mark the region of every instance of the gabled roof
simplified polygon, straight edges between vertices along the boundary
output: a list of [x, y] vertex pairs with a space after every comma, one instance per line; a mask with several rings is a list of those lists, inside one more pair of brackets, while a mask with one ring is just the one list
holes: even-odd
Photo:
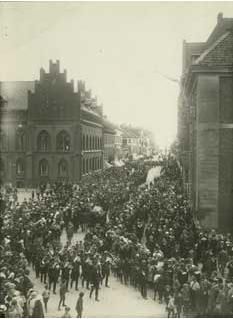
[[229, 66], [233, 65], [233, 33], [232, 31], [228, 31], [223, 34], [210, 46], [205, 50], [195, 62], [194, 64], [196, 65], [217, 66]]
[[233, 28], [233, 18], [223, 18], [222, 14], [220, 13], [218, 16], [218, 22], [214, 29], [210, 35], [207, 41], [206, 42], [207, 46], [209, 46], [213, 44], [216, 40], [229, 30]]
[[0, 96], [4, 99], [5, 103], [5, 108], [11, 110], [26, 110], [28, 107], [28, 90], [34, 91], [34, 81], [9, 81], [5, 82], [0, 82]]

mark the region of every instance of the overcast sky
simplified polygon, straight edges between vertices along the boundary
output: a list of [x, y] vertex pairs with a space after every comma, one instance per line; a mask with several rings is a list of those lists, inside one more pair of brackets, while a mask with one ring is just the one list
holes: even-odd
[[62, 70], [67, 69], [69, 79], [82, 79], [86, 81], [87, 85], [103, 104], [105, 113], [109, 119], [117, 123], [130, 123], [134, 125], [140, 125], [152, 130], [159, 145], [163, 147], [169, 145], [176, 136], [178, 84], [169, 81], [160, 75], [157, 71], [166, 74], [171, 77], [179, 78], [181, 74], [182, 50], [182, 43], [184, 39], [191, 42], [205, 41], [216, 24], [218, 12], [223, 12], [225, 17], [233, 17], [233, 2], [127, 2], [75, 2], [66, 3], [62, 2], [20, 3], [4, 3], [0, 2], [0, 80], [33, 80], [39, 78], [39, 68], [43, 67], [48, 70], [49, 59], [60, 60]]

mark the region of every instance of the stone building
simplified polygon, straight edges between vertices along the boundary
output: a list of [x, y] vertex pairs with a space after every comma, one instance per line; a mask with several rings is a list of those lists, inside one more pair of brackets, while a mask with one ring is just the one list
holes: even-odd
[[183, 43], [183, 72], [181, 80], [181, 89], [178, 106], [178, 134], [180, 157], [183, 169], [183, 176], [190, 199], [192, 209], [203, 226], [209, 228], [216, 228], [226, 231], [232, 231], [233, 219], [233, 18], [224, 18], [222, 14], [218, 14], [217, 24], [205, 43]]
[[48, 74], [42, 67], [40, 71], [40, 80], [33, 82], [0, 82], [0, 89], [1, 102], [0, 115], [1, 126], [0, 135], [0, 177], [2, 183], [11, 183], [19, 187], [29, 186], [34, 187], [40, 184], [51, 183], [55, 181], [69, 181], [76, 182], [80, 180], [83, 175], [91, 171], [101, 169], [103, 165], [103, 140], [102, 117], [102, 109], [85, 89], [85, 85], [82, 81], [78, 83], [78, 92], [74, 88], [74, 81], [68, 82], [66, 70], [61, 74], [59, 60], [54, 63], [50, 61]]

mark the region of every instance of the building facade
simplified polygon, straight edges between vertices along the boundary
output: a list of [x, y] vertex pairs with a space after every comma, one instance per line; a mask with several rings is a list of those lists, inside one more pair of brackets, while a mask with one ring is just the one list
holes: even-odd
[[155, 148], [155, 146], [153, 140], [153, 135], [151, 132], [141, 128], [134, 127], [123, 125], [121, 126], [122, 134], [122, 150], [125, 158], [126, 157], [134, 157], [139, 155], [146, 156], [151, 156]]
[[10, 183], [19, 187], [35, 187], [40, 184], [52, 183], [56, 181], [67, 181], [78, 182], [82, 176], [93, 170], [101, 169], [103, 160], [102, 125], [102, 115], [101, 108], [94, 103], [89, 92], [86, 92], [84, 82], [79, 83], [77, 93], [74, 88], [74, 81], [68, 82], [66, 71], [60, 72], [59, 60], [54, 63], [50, 61], [48, 74], [42, 67], [40, 71], [40, 80], [33, 82], [2, 82], [0, 88], [1, 103], [0, 114], [1, 125], [0, 138], [1, 155], [0, 160], [0, 175], [2, 183]]
[[78, 92], [80, 93], [81, 105], [81, 136], [82, 144], [81, 142], [82, 170], [82, 175], [84, 176], [91, 172], [103, 169], [103, 153], [104, 149], [103, 138], [103, 113], [102, 106], [98, 106], [96, 98], [92, 98], [90, 91], [86, 91], [84, 82], [80, 81], [78, 83]]
[[116, 151], [115, 147], [116, 137], [116, 133], [115, 126], [112, 124], [105, 118], [104, 121], [103, 125], [104, 143], [104, 161], [108, 162], [109, 163], [113, 162], [115, 159], [116, 155], [115, 151]]
[[216, 26], [206, 42], [202, 43], [183, 43], [183, 74], [181, 80], [181, 89], [178, 106], [178, 135], [180, 160], [182, 164], [184, 184], [186, 184], [192, 208], [202, 225], [207, 228], [217, 228], [224, 231], [232, 231], [233, 219], [233, 19], [225, 18], [219, 13]]

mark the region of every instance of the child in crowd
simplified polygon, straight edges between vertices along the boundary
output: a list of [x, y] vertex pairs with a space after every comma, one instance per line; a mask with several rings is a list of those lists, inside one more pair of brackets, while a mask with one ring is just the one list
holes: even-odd
[[83, 299], [84, 293], [82, 292], [80, 292], [79, 297], [77, 301], [76, 308], [77, 316], [78, 318], [82, 318], [83, 306]]
[[63, 318], [71, 318], [70, 309], [70, 307], [66, 306], [65, 309], [65, 311], [62, 317]]
[[47, 307], [48, 301], [50, 297], [50, 292], [48, 288], [48, 284], [47, 286], [46, 284], [43, 292], [42, 295], [45, 308], [46, 313], [48, 312], [48, 308]]

